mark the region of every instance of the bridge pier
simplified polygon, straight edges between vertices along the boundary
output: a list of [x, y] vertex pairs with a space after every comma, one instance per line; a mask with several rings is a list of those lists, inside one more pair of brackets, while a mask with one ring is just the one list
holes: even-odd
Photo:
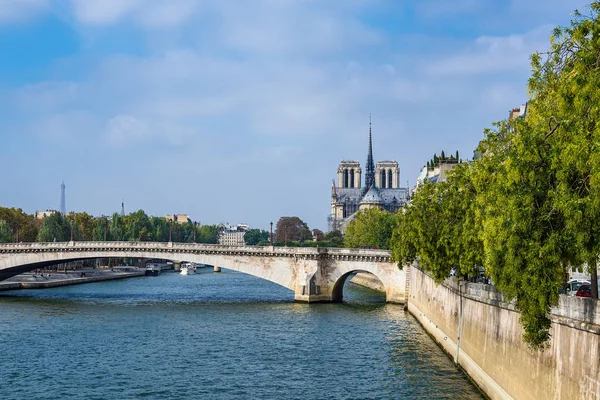
[[221, 267], [217, 266], [214, 266], [213, 272], [217, 273], [221, 272]]
[[307, 275], [303, 274], [302, 278], [295, 286], [295, 293], [294, 300], [298, 302], [311, 303], [328, 303], [334, 301], [332, 291], [328, 282], [318, 281], [317, 280], [314, 274]]
[[328, 303], [332, 302], [332, 295], [330, 291], [326, 291], [325, 293], [321, 292], [319, 287], [309, 287], [302, 285], [297, 285], [295, 292], [294, 301], [298, 302], [309, 303]]

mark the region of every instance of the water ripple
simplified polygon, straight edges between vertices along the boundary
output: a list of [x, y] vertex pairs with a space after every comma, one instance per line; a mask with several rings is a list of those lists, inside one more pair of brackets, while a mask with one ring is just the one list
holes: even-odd
[[293, 303], [293, 293], [284, 288], [246, 275], [227, 272], [218, 274], [206, 273], [185, 277], [175, 274], [42, 290], [16, 291], [0, 297], [0, 330], [2, 357], [0, 361], [0, 399], [184, 399], [197, 398], [220, 399], [426, 399], [481, 399], [478, 392], [410, 315], [397, 306], [385, 304], [381, 295], [347, 283], [345, 290], [346, 304], [305, 304]]

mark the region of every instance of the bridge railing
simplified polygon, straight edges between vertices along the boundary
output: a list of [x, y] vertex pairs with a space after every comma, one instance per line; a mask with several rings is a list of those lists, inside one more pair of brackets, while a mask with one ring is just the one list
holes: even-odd
[[0, 249], [28, 251], [26, 250], [54, 249], [58, 250], [63, 249], [68, 249], [71, 251], [78, 249], [87, 250], [99, 249], [97, 250], [108, 249], [117, 250], [121, 249], [130, 251], [141, 250], [161, 250], [170, 249], [182, 251], [224, 251], [252, 253], [275, 253], [284, 254], [307, 255], [327, 254], [334, 255], [349, 255], [372, 256], [389, 257], [391, 253], [389, 250], [345, 248], [292, 247], [250, 246], [238, 246], [211, 244], [183, 243], [169, 242], [120, 241], [78, 241], [74, 242], [36, 242], [4, 243], [0, 244]]

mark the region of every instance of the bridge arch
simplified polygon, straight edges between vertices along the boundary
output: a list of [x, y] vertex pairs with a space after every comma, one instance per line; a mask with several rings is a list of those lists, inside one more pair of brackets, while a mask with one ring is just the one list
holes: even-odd
[[166, 259], [212, 265], [233, 270], [267, 280], [294, 291], [299, 270], [306, 269], [308, 263], [316, 263], [316, 257], [298, 257], [298, 253], [285, 248], [275, 252], [269, 247], [242, 248], [234, 246], [139, 242], [71, 242], [69, 243], [33, 243], [0, 245], [0, 281], [25, 272], [52, 265], [80, 260], [103, 258], [127, 258]]
[[[85, 257], [63, 258], [59, 260], [43, 261], [21, 265], [16, 265], [12, 267], [0, 270], [0, 281], [24, 273], [54, 265], [59, 264], [87, 260], [93, 260], [99, 258], [129, 258], [131, 257], [111, 256], [104, 256], [102, 257]], [[216, 266], [227, 269], [232, 270], [261, 279], [266, 280], [288, 289], [294, 291], [294, 286], [287, 283], [276, 277], [257, 273], [251, 269], [237, 266], [227, 261], [224, 261]], [[185, 254], [184, 252], [181, 257], [175, 258], [164, 256], [160, 259], [176, 262], [181, 262], [186, 261], [201, 264], [214, 265], [207, 262], [205, 258]], [[136, 257], [134, 258], [145, 258], [147, 257]]]
[[[363, 270], [353, 270], [348, 272], [347, 272], [342, 275], [337, 279], [333, 285], [331, 295], [331, 301], [334, 302], [339, 303], [343, 302], [343, 289], [348, 278], [352, 275], [359, 273], [365, 273], [374, 277], [377, 278], [385, 289], [385, 285], [383, 280], [376, 275], [369, 271]], [[385, 290], [386, 296], [387, 298], [387, 290]]]

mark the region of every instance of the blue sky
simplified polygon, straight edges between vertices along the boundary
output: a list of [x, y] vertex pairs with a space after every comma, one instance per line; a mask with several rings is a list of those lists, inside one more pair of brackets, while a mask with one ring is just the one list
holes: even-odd
[[127, 212], [142, 209], [152, 215], [187, 213], [202, 223], [244, 223], [266, 229], [281, 216], [298, 215], [312, 227], [325, 230], [330, 201], [330, 189], [340, 158], [366, 161], [369, 112], [373, 115], [374, 159], [396, 159], [400, 165], [402, 185], [413, 185], [420, 168], [435, 152], [459, 150], [462, 156], [470, 158], [486, 126], [507, 116], [509, 109], [526, 101], [530, 53], [546, 49], [552, 27], [567, 24], [574, 8], [585, 12], [587, 1], [559, 0], [168, 0], [0, 0], [0, 157], [6, 173], [0, 175], [0, 206], [21, 207], [27, 212], [59, 208], [61, 180], [67, 184], [67, 209], [101, 215], [118, 211], [123, 197]]

